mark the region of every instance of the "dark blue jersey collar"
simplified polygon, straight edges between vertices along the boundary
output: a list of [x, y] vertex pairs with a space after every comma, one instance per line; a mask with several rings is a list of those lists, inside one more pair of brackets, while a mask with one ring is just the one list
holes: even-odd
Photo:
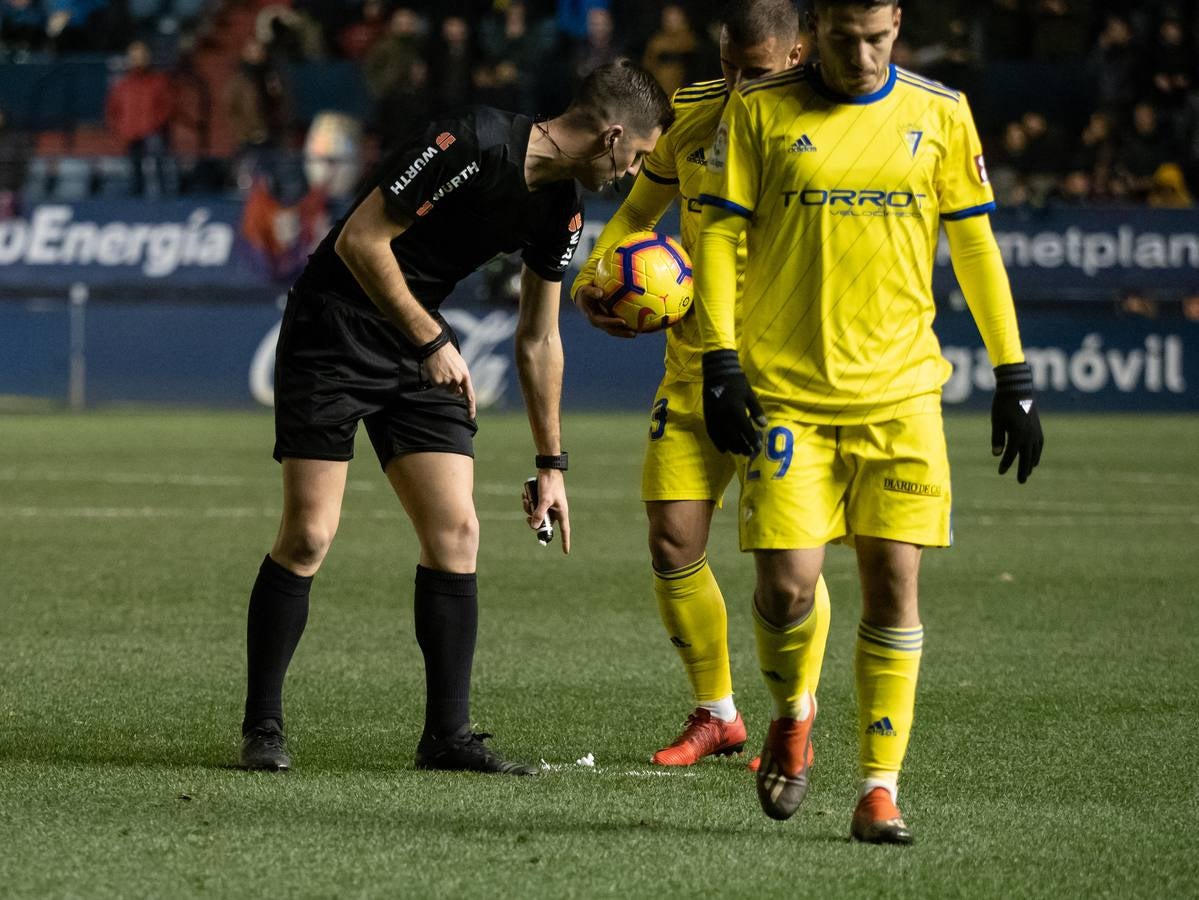
[[891, 93], [897, 81], [897, 70], [895, 64], [890, 64], [888, 76], [882, 87], [872, 93], [858, 96], [851, 96], [839, 93], [827, 85], [823, 78], [821, 67], [817, 65], [812, 66], [813, 77], [811, 83], [815, 91], [826, 98], [836, 103], [860, 105], [870, 104], [883, 99]]

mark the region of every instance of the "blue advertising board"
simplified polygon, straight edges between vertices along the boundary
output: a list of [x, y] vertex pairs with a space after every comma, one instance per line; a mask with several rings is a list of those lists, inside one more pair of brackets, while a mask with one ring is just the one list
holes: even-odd
[[[0, 288], [65, 288], [74, 283], [144, 290], [195, 286], [272, 292], [296, 272], [310, 246], [297, 245], [322, 236], [328, 221], [298, 221], [300, 207], [274, 210], [269, 241], [256, 230], [263, 227], [257, 216], [247, 216], [244, 202], [228, 200], [199, 201], [167, 200], [152, 202], [95, 200], [34, 205], [24, 216], [0, 220]], [[999, 210], [991, 219], [1018, 300], [1112, 300], [1123, 288], [1182, 296], [1199, 293], [1199, 212], [1194, 210], [1089, 208], [1030, 211]], [[585, 259], [602, 225], [616, 208], [612, 201], [596, 198], [587, 203], [587, 221], [576, 261]], [[946, 242], [943, 238], [936, 256], [933, 286], [938, 297], [945, 298], [956, 288]], [[672, 210], [659, 225], [662, 231], [677, 233], [677, 214]]]
[[[1191, 209], [1112, 209], [1099, 207], [1019, 211], [1002, 209], [992, 215], [992, 224], [1016, 298], [1023, 300], [1066, 300], [1111, 301], [1127, 290], [1174, 298], [1199, 293], [1199, 211]], [[934, 273], [934, 292], [942, 299], [956, 288], [946, 240], [942, 233]]]
[[[87, 402], [92, 405], [130, 402], [233, 406], [271, 405], [273, 355], [280, 317], [279, 303], [129, 303], [104, 301], [88, 303], [83, 321]], [[1030, 310], [1022, 314], [1022, 334], [1042, 404], [1046, 409], [1199, 411], [1199, 323], [1176, 320], [1129, 319], [1085, 310], [1068, 314]], [[567, 358], [564, 399], [566, 409], [649, 409], [662, 371], [664, 336], [648, 335], [629, 341], [609, 337], [593, 328], [569, 306], [562, 312], [561, 327]], [[65, 301], [0, 302], [0, 393], [66, 398], [70, 320]], [[521, 402], [511, 349], [517, 318], [513, 308], [447, 306], [445, 315], [458, 333], [482, 407], [517, 408]], [[947, 408], [987, 408], [993, 386], [991, 366], [969, 313], [946, 312], [939, 316], [935, 327], [954, 370], [942, 394]]]
[[[165, 301], [174, 287], [274, 291], [278, 286], [280, 258], [296, 256], [293, 245], [302, 231], [297, 221], [290, 229], [285, 221], [267, 223], [285, 238], [270, 240], [270, 251], [249, 236], [244, 202], [221, 200], [204, 201], [166, 200], [151, 202], [94, 200], [69, 203], [45, 203], [34, 206], [23, 216], [0, 220], [0, 289], [65, 290], [77, 283], [93, 288], [114, 288], [137, 292], [157, 291]], [[300, 260], [310, 248], [304, 246]], [[279, 219], [296, 213], [284, 212]]]
[[[49, 204], [32, 208], [25, 218], [0, 221], [0, 394], [66, 398], [72, 330], [86, 367], [85, 396], [89, 404], [140, 402], [226, 406], [270, 405], [273, 351], [287, 269], [247, 238], [241, 203], [181, 201]], [[1193, 211], [1084, 211], [1056, 212], [1035, 220], [999, 213], [994, 223], [1021, 306], [1021, 332], [1045, 408], [1199, 410], [1199, 322], [1116, 317], [1110, 304], [1079, 303], [1065, 312], [1025, 304], [1025, 295], [1109, 299], [1123, 279], [1143, 279], [1183, 294], [1199, 292], [1199, 223]], [[592, 329], [569, 305], [560, 319], [568, 357], [564, 401], [568, 409], [648, 409], [662, 371], [663, 336], [621, 342]], [[511, 409], [520, 405], [511, 348], [516, 316], [513, 304], [493, 302], [488, 282], [476, 275], [462, 284], [445, 310], [460, 336], [482, 405]], [[943, 393], [947, 407], [983, 408], [989, 403], [992, 372], [970, 315], [945, 308], [935, 326], [954, 371]], [[575, 265], [585, 258], [614, 204], [592, 200]], [[72, 318], [67, 298], [72, 286], [102, 294]], [[937, 296], [948, 296], [954, 287], [947, 257], [943, 252], [937, 266]], [[295, 261], [299, 231], [292, 229], [287, 260]], [[666, 232], [678, 230], [673, 212], [659, 226]]]

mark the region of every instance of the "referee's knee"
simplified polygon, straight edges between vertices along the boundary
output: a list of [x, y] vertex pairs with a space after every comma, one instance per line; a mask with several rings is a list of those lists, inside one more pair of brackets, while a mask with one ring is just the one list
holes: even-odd
[[476, 568], [480, 531], [477, 517], [473, 513], [439, 521], [420, 535], [422, 547], [422, 565], [442, 571], [455, 572], [473, 572]]
[[281, 565], [298, 574], [305, 575], [313, 574], [320, 566], [328, 552], [334, 537], [334, 530], [317, 525], [306, 525], [301, 527], [286, 528], [280, 532], [271, 555]]

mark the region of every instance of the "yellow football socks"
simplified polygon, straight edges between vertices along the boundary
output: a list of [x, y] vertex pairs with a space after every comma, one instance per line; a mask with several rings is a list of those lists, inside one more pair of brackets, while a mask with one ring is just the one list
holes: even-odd
[[731, 697], [732, 685], [727, 639], [727, 614], [723, 596], [705, 556], [681, 568], [664, 572], [654, 569], [654, 588], [662, 621], [684, 664], [696, 701], [703, 704]]
[[816, 696], [822, 670], [831, 618], [830, 596], [823, 575], [819, 575], [814, 594], [815, 613], [818, 617], [815, 631], [806, 652], [805, 670], [807, 674], [808, 689], [812, 695]]
[[808, 715], [808, 696], [816, 693], [821, 671], [831, 616], [828, 590], [822, 576], [818, 579], [812, 608], [805, 617], [781, 629], [764, 621], [755, 606], [754, 619], [760, 667], [775, 704], [775, 716], [802, 719]]
[[859, 715], [860, 759], [861, 777], [894, 784], [906, 752], [913, 721], [916, 689], [923, 639], [923, 628], [890, 628], [871, 625], [862, 620], [859, 624], [855, 658], [855, 672]]

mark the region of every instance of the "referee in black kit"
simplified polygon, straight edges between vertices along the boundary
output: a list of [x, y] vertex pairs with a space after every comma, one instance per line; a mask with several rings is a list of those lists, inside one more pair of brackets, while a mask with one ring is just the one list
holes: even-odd
[[248, 685], [239, 764], [246, 769], [283, 770], [291, 766], [283, 734], [282, 689], [286, 671], [306, 624], [311, 583], [336, 533], [357, 424], [363, 420], [380, 464], [418, 535], [421, 549], [415, 580], [415, 631], [427, 670], [425, 720], [415, 759], [417, 767], [533, 775], [535, 768], [506, 760], [470, 730], [469, 691], [477, 625], [476, 561], [480, 533], [473, 501], [474, 388], [454, 334], [437, 309], [456, 283], [497, 254], [522, 250], [523, 262], [515, 357], [535, 447], [539, 502], [528, 519], [534, 528], [548, 512], [561, 526], [563, 552], [568, 552], [570, 534], [559, 417], [563, 356], [558, 326], [560, 283], [581, 235], [582, 215], [576, 180], [593, 192], [638, 167], [672, 117], [669, 99], [650, 74], [623, 59], [591, 72], [562, 116], [543, 122], [481, 106], [433, 120], [424, 131], [389, 153], [371, 184], [315, 250], [289, 296], [278, 344], [275, 381], [276, 459], [282, 463], [283, 511], [278, 535], [255, 580], [248, 611]]

